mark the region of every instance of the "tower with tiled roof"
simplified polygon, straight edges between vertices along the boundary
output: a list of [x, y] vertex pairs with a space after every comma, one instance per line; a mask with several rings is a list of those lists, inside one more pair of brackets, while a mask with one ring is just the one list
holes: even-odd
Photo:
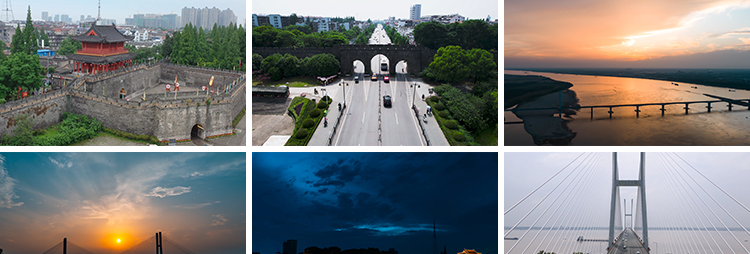
[[125, 42], [133, 39], [133, 37], [124, 35], [116, 29], [116, 25], [97, 25], [93, 23], [87, 32], [70, 38], [82, 43], [82, 49], [78, 50], [76, 54], [66, 55], [75, 62], [75, 70], [78, 72], [90, 73], [94, 74], [109, 71], [128, 66], [132, 64], [132, 60], [136, 54], [128, 51], [124, 48]]

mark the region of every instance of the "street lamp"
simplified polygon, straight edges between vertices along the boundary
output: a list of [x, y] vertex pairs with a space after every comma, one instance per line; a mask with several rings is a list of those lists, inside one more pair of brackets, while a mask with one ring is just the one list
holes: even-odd
[[345, 87], [349, 85], [347, 84], [349, 83], [343, 82], [343, 86], [342, 83], [339, 83], [339, 86], [342, 86], [344, 91], [344, 109], [346, 106], [346, 92]]
[[415, 83], [411, 86], [414, 87], [413, 98], [413, 106], [415, 105], [416, 93], [416, 88], [418, 87], [416, 83]]

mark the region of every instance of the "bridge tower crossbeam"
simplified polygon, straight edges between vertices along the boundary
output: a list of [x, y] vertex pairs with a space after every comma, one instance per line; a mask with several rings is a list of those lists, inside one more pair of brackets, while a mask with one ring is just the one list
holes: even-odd
[[[643, 243], [646, 249], [649, 249], [648, 238], [647, 214], [645, 183], [645, 153], [641, 152], [640, 156], [639, 179], [637, 180], [619, 180], [617, 160], [617, 154], [615, 151], [613, 155], [612, 194], [610, 215], [609, 232], [609, 240], [608, 247], [612, 249], [614, 242], [615, 217], [617, 212], [616, 206], [618, 201], [619, 191], [619, 187], [624, 186], [631, 186], [638, 187], [640, 196], [639, 201], [641, 215], [641, 219], [643, 231]], [[635, 222], [633, 221], [631, 226], [635, 227]]]

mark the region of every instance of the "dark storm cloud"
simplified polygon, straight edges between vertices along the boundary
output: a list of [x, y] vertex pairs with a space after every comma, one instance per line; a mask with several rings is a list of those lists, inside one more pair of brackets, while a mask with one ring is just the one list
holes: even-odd
[[[343, 249], [376, 247], [381, 249], [394, 248], [403, 253], [423, 253], [426, 246], [432, 247], [432, 223], [434, 218], [437, 223], [439, 245], [447, 245], [449, 252], [459, 252], [465, 248], [478, 248], [479, 252], [490, 254], [497, 253], [497, 153], [279, 153], [255, 153], [253, 160], [253, 230], [260, 233], [253, 234], [253, 252], [264, 254], [281, 251], [281, 243], [288, 239], [297, 239], [299, 252], [310, 246], [326, 247], [337, 246]], [[283, 183], [294, 176], [298, 180], [289, 187]], [[303, 162], [304, 166], [291, 164], [287, 162]], [[315, 161], [317, 165], [310, 167], [308, 161]]]

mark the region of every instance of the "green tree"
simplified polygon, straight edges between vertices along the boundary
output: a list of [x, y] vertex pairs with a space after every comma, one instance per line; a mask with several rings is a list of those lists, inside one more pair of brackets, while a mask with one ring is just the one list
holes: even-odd
[[264, 72], [268, 73], [272, 67], [277, 67], [278, 63], [283, 56], [280, 54], [273, 54], [269, 56], [262, 60], [261, 64], [261, 68]]
[[497, 76], [497, 65], [494, 60], [494, 56], [490, 53], [483, 49], [475, 48], [465, 53], [466, 59], [466, 64], [469, 68], [469, 77], [474, 79], [474, 82], [486, 80], [494, 78]]
[[62, 41], [57, 52], [58, 55], [64, 55], [75, 54], [76, 50], [82, 49], [82, 44], [81, 42], [72, 40], [70, 37], [68, 37]]
[[331, 54], [319, 54], [309, 58], [305, 63], [304, 67], [310, 73], [308, 74], [314, 77], [317, 76], [330, 76], [338, 73], [340, 66], [340, 62]]
[[13, 89], [19, 87], [23, 90], [31, 90], [39, 88], [42, 84], [42, 67], [39, 63], [39, 57], [35, 54], [32, 55], [23, 53], [18, 53], [12, 54], [6, 60], [1, 63], [2, 67], [0, 70], [0, 83], [14, 91]]
[[36, 54], [38, 49], [38, 44], [36, 39], [37, 37], [37, 32], [36, 32], [32, 22], [30, 6], [28, 8], [26, 23], [25, 27], [23, 31], [23, 38], [22, 38], [24, 42], [23, 46], [23, 50], [29, 54]]
[[300, 60], [296, 57], [292, 55], [287, 53], [280, 59], [277, 65], [283, 72], [283, 76], [286, 77], [291, 77], [299, 75], [299, 71]]
[[260, 70], [261, 68], [261, 64], [263, 60], [263, 57], [260, 55], [256, 53], [255, 53], [253, 54], [252, 55], [252, 70], [255, 71]]
[[23, 47], [24, 41], [23, 36], [23, 32], [20, 28], [20, 24], [18, 24], [14, 34], [11, 41], [11, 54], [23, 51]]
[[282, 31], [277, 34], [277, 37], [273, 44], [279, 47], [291, 47], [296, 45], [297, 43], [297, 39], [294, 33], [293, 33], [289, 31]]
[[5, 42], [0, 41], [0, 61], [5, 60], [7, 57], [4, 52], [7, 48]]
[[297, 23], [298, 22], [298, 18], [296, 14], [297, 13], [293, 13], [289, 16], [289, 20], [290, 24], [294, 24], [293, 25]]
[[433, 21], [431, 22], [427, 22], [421, 23], [415, 27], [413, 31], [414, 39], [417, 44], [422, 45], [432, 49], [437, 49], [441, 47], [446, 46], [448, 41], [451, 40], [450, 35], [446, 26], [437, 22]]
[[466, 64], [466, 56], [464, 51], [458, 46], [449, 46], [440, 48], [434, 58], [434, 61], [428, 66], [433, 73], [438, 81], [440, 81], [452, 83], [469, 77], [471, 71]]

